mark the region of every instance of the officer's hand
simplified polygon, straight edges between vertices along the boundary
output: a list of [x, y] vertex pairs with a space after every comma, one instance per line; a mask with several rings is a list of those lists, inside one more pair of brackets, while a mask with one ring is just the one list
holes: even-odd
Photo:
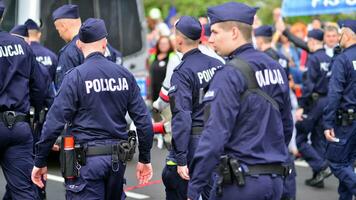
[[302, 108], [298, 108], [296, 111], [295, 116], [297, 121], [303, 121], [303, 115], [304, 109]]
[[189, 174], [189, 170], [187, 166], [187, 165], [183, 166], [177, 166], [177, 171], [181, 178], [186, 180], [190, 180]]
[[55, 144], [54, 144], [52, 148], [53, 151], [59, 151], [60, 149], [59, 145]]
[[31, 179], [34, 184], [41, 188], [45, 187], [44, 186], [44, 182], [43, 184], [42, 179], [46, 181], [47, 179], [47, 167], [39, 168], [34, 166], [34, 167], [32, 171]]
[[337, 142], [338, 139], [336, 138], [335, 137], [334, 129], [326, 129], [324, 132], [324, 134], [327, 140], [331, 142]]
[[153, 175], [153, 172], [151, 163], [145, 164], [138, 162], [136, 170], [136, 175], [139, 182], [139, 184], [145, 184], [149, 181], [150, 181]]

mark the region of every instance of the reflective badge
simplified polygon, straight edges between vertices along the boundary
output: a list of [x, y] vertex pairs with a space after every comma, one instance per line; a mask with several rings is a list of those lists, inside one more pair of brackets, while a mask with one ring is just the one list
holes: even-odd
[[212, 90], [209, 90], [205, 93], [203, 101], [209, 101], [214, 99], [216, 95], [216, 91]]
[[352, 61], [353, 63], [354, 70], [356, 70], [356, 61]]
[[171, 86], [168, 92], [168, 94], [175, 92], [177, 89], [176, 85], [172, 85], [174, 86]]

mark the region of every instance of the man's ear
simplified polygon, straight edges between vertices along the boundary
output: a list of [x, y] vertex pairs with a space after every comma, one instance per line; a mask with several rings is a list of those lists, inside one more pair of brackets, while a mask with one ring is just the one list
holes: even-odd
[[234, 25], [231, 29], [232, 39], [235, 40], [239, 38], [240, 36], [241, 38], [241, 34], [239, 29], [235, 26]]

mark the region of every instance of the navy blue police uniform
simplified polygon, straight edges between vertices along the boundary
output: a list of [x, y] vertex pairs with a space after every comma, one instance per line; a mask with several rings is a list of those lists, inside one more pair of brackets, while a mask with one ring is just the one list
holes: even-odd
[[[78, 38], [77, 34], [73, 39], [64, 46], [59, 52], [58, 65], [56, 71], [56, 76], [55, 80], [56, 88], [59, 88], [63, 80], [65, 73], [69, 70], [77, 66], [78, 66], [84, 62], [84, 57], [82, 53], [76, 45]], [[67, 4], [69, 5], [64, 5], [55, 10], [52, 15], [53, 21], [64, 18], [75, 19], [80, 18], [79, 13], [79, 9], [77, 5], [73, 5]], [[121, 65], [123, 60], [121, 52], [115, 49], [110, 45], [106, 48], [108, 49], [108, 53], [106, 57], [110, 60], [116, 63]]]
[[[198, 199], [203, 187], [207, 184], [210, 176], [219, 163], [220, 156], [226, 154], [229, 158], [229, 162], [234, 160], [233, 165], [239, 163], [240, 167], [234, 168], [241, 178], [239, 182], [244, 179], [244, 186], [237, 186], [235, 181], [231, 183], [223, 182], [213, 187], [220, 193], [215, 199], [281, 199], [283, 186], [282, 170], [286, 171], [282, 165], [288, 160], [288, 152], [286, 144], [288, 144], [292, 135], [293, 125], [289, 92], [288, 80], [281, 66], [267, 55], [254, 49], [251, 43], [246, 43], [232, 52], [228, 58], [230, 60], [236, 57], [242, 59], [250, 65], [256, 77], [260, 89], [272, 99], [265, 98], [253, 92], [248, 95], [242, 100], [241, 96], [247, 87], [245, 78], [235, 67], [228, 63], [216, 73], [203, 100], [206, 104], [207, 112], [211, 113], [206, 123], [193, 159], [190, 168], [191, 177], [188, 188], [188, 197], [193, 200]], [[213, 27], [215, 23], [227, 21], [236, 21], [251, 25], [257, 9], [240, 3], [231, 2], [209, 8], [207, 13]], [[279, 171], [268, 170], [266, 165]], [[224, 181], [232, 177], [228, 175]], [[257, 167], [261, 169], [256, 171]]]
[[[55, 80], [55, 76], [58, 60], [58, 58], [56, 54], [47, 48], [42, 45], [38, 42], [34, 41], [31, 41], [30, 45], [36, 57], [36, 60], [44, 65], [48, 70], [51, 77], [51, 81]], [[26, 24], [28, 30], [33, 30], [40, 31], [40, 27], [32, 19], [28, 19], [25, 23], [25, 26]]]
[[[330, 164], [330, 167], [333, 173], [339, 180], [339, 186], [338, 191], [340, 196], [339, 200], [351, 200], [352, 196], [356, 196], [356, 174], [355, 174], [352, 166], [356, 158], [356, 118], [355, 116], [356, 108], [356, 43], [344, 49], [343, 53], [342, 53], [335, 58], [332, 65], [332, 73], [328, 90], [328, 102], [324, 112], [324, 129], [334, 129], [335, 136], [340, 141], [328, 142], [326, 152], [326, 156]], [[351, 29], [356, 34], [356, 20], [346, 20], [344, 21], [340, 21], [340, 27], [346, 27]]]
[[[24, 40], [11, 35], [4, 31], [0, 31], [0, 61], [1, 65], [0, 74], [0, 139], [0, 152], [1, 156], [0, 163], [4, 173], [7, 184], [7, 194], [13, 199], [38, 199], [31, 181], [31, 168], [33, 164], [32, 149], [33, 149], [32, 138], [32, 134], [29, 123], [29, 116], [30, 104], [38, 108], [42, 107], [44, 99], [44, 93], [47, 84], [46, 80], [42, 78], [44, 73], [37, 63], [30, 47]], [[0, 4], [0, 15], [1, 17], [5, 8]]]
[[[36, 146], [35, 167], [46, 167], [46, 160], [49, 152], [56, 139], [60, 134], [66, 123], [71, 124], [69, 134], [75, 137], [75, 144], [80, 144], [87, 147], [86, 156], [86, 164], [82, 164], [77, 178], [66, 178], [65, 182], [67, 199], [120, 199], [124, 198], [123, 188], [124, 180], [125, 165], [122, 161], [114, 159], [117, 152], [113, 149], [110, 155], [89, 155], [90, 148], [97, 147], [107, 147], [129, 138], [126, 130], [127, 124], [125, 118], [127, 111], [137, 127], [139, 147], [139, 163], [150, 163], [150, 151], [153, 140], [153, 133], [150, 115], [140, 94], [139, 88], [133, 75], [127, 70], [106, 59], [102, 53], [94, 52], [87, 56], [83, 64], [73, 69], [65, 75], [62, 85], [47, 116], [40, 140]], [[99, 19], [90, 18], [82, 24], [79, 34], [80, 41], [87, 43], [93, 42], [106, 37], [107, 33], [104, 22]]]
[[[323, 187], [323, 183], [322, 180], [326, 177], [321, 177], [331, 175], [325, 156], [326, 141], [323, 134], [322, 119], [323, 109], [325, 108], [327, 101], [326, 97], [330, 74], [329, 66], [332, 59], [326, 54], [325, 49], [321, 48], [308, 55], [308, 59], [306, 65], [308, 69], [307, 72], [307, 77], [303, 87], [303, 94], [300, 101], [300, 107], [304, 109], [303, 120], [296, 123], [296, 132], [297, 130], [296, 140], [297, 146], [299, 151], [312, 169], [314, 174], [312, 179], [307, 179], [305, 183], [312, 186]], [[320, 30], [312, 30], [308, 32], [308, 37], [321, 41], [323, 41], [323, 32]], [[310, 139], [313, 144], [308, 143], [308, 139], [310, 132], [311, 134]]]
[[[56, 76], [55, 81], [56, 87], [58, 90], [63, 80], [65, 73], [69, 70], [83, 63], [84, 59], [83, 55], [76, 45], [76, 43], [78, 39], [78, 35], [75, 35], [72, 40], [65, 45], [59, 52], [57, 69], [56, 70]], [[55, 21], [59, 19], [75, 19], [80, 18], [79, 13], [79, 9], [77, 5], [68, 4], [60, 7], [55, 10], [52, 15], [53, 21]]]
[[[294, 158], [292, 154], [290, 152], [289, 157], [288, 165], [289, 164], [291, 168], [291, 174], [285, 178], [282, 199], [295, 199], [296, 197], [296, 182], [295, 178], [296, 176], [296, 172], [294, 162]], [[289, 73], [288, 60], [284, 55], [270, 47], [263, 52], [270, 56], [273, 60], [277, 61], [285, 70], [287, 77], [289, 77]], [[254, 30], [254, 33], [255, 37], [260, 37], [271, 38], [273, 34], [273, 28], [274, 27], [265, 25], [259, 27]]]
[[[287, 74], [287, 78], [289, 75], [289, 70], [288, 63], [288, 59], [281, 53], [272, 48], [269, 48], [263, 51], [273, 59], [279, 63], [285, 70]], [[273, 34], [273, 28], [272, 26], [264, 25], [254, 29], [254, 33], [255, 37], [262, 37], [271, 38]]]
[[[184, 53], [181, 63], [175, 68], [171, 78], [171, 86], [168, 93], [170, 100], [172, 115], [172, 148], [167, 159], [167, 162], [162, 174], [162, 178], [166, 188], [166, 200], [176, 200], [187, 199], [187, 191], [188, 181], [181, 178], [177, 172], [177, 166], [189, 166], [192, 157], [201, 135], [204, 124], [204, 119], [202, 98], [204, 93], [207, 89], [214, 74], [223, 64], [218, 60], [203, 54], [196, 47]], [[175, 28], [186, 37], [195, 41], [199, 39], [201, 34], [202, 28], [198, 20], [189, 16], [182, 16], [176, 24]], [[203, 199], [208, 199], [211, 188], [207, 188]]]

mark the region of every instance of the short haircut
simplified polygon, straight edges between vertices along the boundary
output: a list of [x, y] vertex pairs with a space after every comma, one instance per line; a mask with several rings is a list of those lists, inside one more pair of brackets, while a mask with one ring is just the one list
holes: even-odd
[[220, 27], [225, 30], [229, 30], [234, 27], [237, 27], [241, 33], [242, 37], [244, 38], [246, 42], [251, 42], [252, 40], [252, 26], [248, 24], [236, 21], [225, 21], [227, 22], [222, 22], [220, 23]]
[[190, 46], [199, 44], [199, 39], [197, 40], [193, 40], [189, 38], [182, 33], [177, 29], [175, 29], [176, 33], [177, 34], [181, 36], [182, 36], [182, 37], [184, 40], [185, 44]]
[[267, 44], [272, 42], [272, 37], [263, 37], [259, 36], [263, 39], [263, 42]]
[[337, 27], [332, 25], [329, 25], [325, 27], [324, 30], [326, 32], [330, 32], [335, 31], [336, 33], [340, 33], [339, 32]]

